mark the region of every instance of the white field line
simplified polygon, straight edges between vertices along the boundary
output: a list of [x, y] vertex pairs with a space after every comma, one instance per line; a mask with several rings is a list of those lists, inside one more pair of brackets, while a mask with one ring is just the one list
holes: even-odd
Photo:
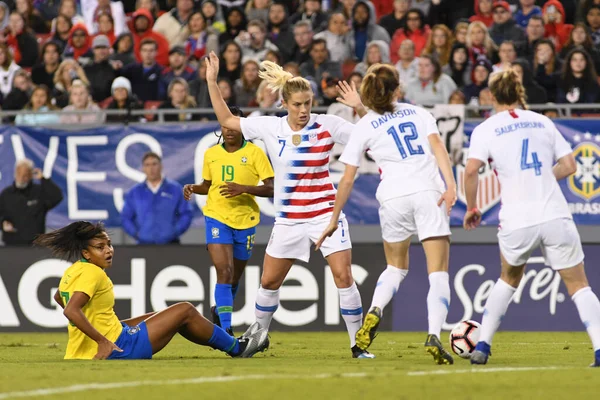
[[6, 399], [44, 396], [68, 393], [82, 392], [90, 390], [104, 390], [128, 388], [144, 386], [160, 386], [190, 384], [198, 384], [228, 382], [247, 380], [264, 380], [307, 379], [326, 379], [339, 377], [346, 378], [355, 378], [366, 377], [367, 373], [349, 373], [337, 374], [323, 373], [325, 374], [301, 375], [253, 375], [204, 377], [184, 379], [157, 380], [141, 381], [94, 383], [42, 389], [38, 389], [27, 391], [20, 391], [0, 393], [0, 399]]
[[442, 369], [427, 371], [412, 371], [407, 373], [407, 376], [418, 376], [441, 375], [459, 374], [476, 373], [490, 373], [511, 372], [534, 371], [559, 370], [569, 369], [568, 368], [551, 366], [552, 367], [504, 367], [488, 368], [476, 367], [469, 369]]
[[[187, 384], [198, 384], [228, 382], [251, 380], [280, 380], [345, 378], [360, 378], [370, 376], [366, 373], [349, 373], [337, 374], [323, 373], [325, 374], [301, 375], [259, 375], [225, 376], [204, 377], [184, 379], [114, 382], [83, 384], [61, 387], [23, 391], [8, 392], [0, 393], [0, 400], [29, 397], [37, 397], [69, 393], [83, 392], [90, 390], [104, 390], [128, 388], [146, 386], [167, 386]], [[560, 370], [568, 368], [558, 367], [500, 367], [498, 368], [449, 369], [443, 369], [428, 371], [412, 371], [405, 374], [410, 377], [434, 375], [460, 374], [473, 373], [494, 373], [528, 371]]]

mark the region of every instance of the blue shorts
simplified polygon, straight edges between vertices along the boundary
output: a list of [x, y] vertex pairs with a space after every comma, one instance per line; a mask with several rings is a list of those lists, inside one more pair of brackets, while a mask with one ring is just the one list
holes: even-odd
[[151, 359], [153, 354], [151, 344], [149, 340], [147, 328], [145, 322], [141, 322], [139, 325], [131, 327], [122, 322], [123, 329], [115, 343], [124, 352], [113, 351], [107, 359]]
[[241, 230], [232, 228], [215, 219], [209, 217], [205, 217], [206, 227], [206, 244], [229, 244], [233, 245], [233, 255], [235, 259], [243, 260], [247, 260], [251, 257], [254, 244], [256, 228], [254, 227]]

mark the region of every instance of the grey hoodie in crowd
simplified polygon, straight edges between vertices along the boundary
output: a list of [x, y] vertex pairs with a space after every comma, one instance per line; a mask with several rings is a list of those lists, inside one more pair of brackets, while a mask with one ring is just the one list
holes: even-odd
[[4, 8], [4, 16], [1, 22], [0, 23], [0, 30], [4, 31], [3, 30], [8, 27], [10, 15], [10, 10], [8, 6], [5, 2], [1, 1], [0, 2], [0, 8]]
[[367, 47], [363, 59], [364, 60], [355, 66], [354, 72], [358, 72], [365, 76], [366, 72], [370, 65], [368, 63], [368, 54], [369, 50], [372, 46], [376, 46], [379, 48], [381, 56], [381, 63], [390, 64], [390, 50], [389, 45], [385, 42], [381, 40], [373, 40], [367, 44]]

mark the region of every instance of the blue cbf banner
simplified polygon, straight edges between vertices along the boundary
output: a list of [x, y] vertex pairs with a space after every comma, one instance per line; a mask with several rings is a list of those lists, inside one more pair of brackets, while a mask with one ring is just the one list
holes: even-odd
[[[554, 123], [573, 149], [577, 165], [577, 172], [568, 178], [559, 182], [561, 189], [567, 200], [570, 209], [577, 224], [600, 224], [600, 130], [598, 120], [580, 119], [578, 120], [555, 120]], [[479, 208], [483, 213], [482, 225], [497, 225], [500, 206], [500, 186], [491, 167], [488, 163], [479, 172], [479, 188], [477, 202]], [[458, 201], [451, 214], [451, 225], [461, 225], [466, 207], [466, 201], [463, 181], [464, 177], [464, 169], [468, 152], [467, 147], [465, 147], [461, 161], [455, 167], [458, 190]], [[473, 130], [477, 124], [473, 123], [465, 123], [464, 128], [466, 146]]]
[[[209, 147], [217, 143], [220, 126], [214, 122], [189, 125], [163, 125], [109, 126], [79, 131], [69, 131], [32, 127], [0, 126], [0, 190], [13, 183], [15, 160], [25, 157], [31, 159], [37, 167], [42, 168], [45, 177], [51, 178], [63, 190], [64, 200], [48, 214], [47, 225], [52, 228], [58, 228], [76, 220], [103, 220], [108, 227], [119, 227], [124, 195], [135, 184], [144, 180], [145, 176], [141, 170], [141, 161], [144, 153], [152, 150], [163, 157], [163, 172], [165, 176], [182, 184], [201, 182], [204, 153]], [[378, 205], [374, 195], [379, 179], [378, 175], [364, 175], [357, 178], [357, 187], [346, 209], [349, 223], [378, 223]], [[262, 212], [260, 224], [273, 224], [275, 211], [271, 199], [257, 198]], [[194, 215], [193, 226], [204, 226], [204, 221], [200, 208], [205, 204], [206, 196], [195, 196], [193, 201]], [[338, 156], [333, 155], [331, 166], [331, 177], [336, 184], [343, 173], [344, 165], [336, 161]]]

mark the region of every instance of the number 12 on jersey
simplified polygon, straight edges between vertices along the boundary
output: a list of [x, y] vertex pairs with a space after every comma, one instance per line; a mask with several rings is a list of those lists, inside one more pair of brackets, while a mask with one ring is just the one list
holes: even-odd
[[521, 170], [534, 169], [537, 176], [541, 175], [541, 170], [542, 164], [539, 160], [537, 152], [532, 152], [531, 155], [533, 161], [530, 163], [527, 161], [529, 157], [528, 152], [529, 139], [523, 139], [522, 145], [521, 164]]
[[403, 137], [404, 145], [398, 133], [398, 132], [394, 126], [390, 127], [386, 132], [392, 136], [403, 160], [409, 156], [420, 154], [424, 154], [422, 146], [418, 145], [416, 149], [412, 146], [411, 142], [419, 137], [417, 131], [415, 124], [411, 122], [406, 122], [408, 123], [403, 123], [398, 126], [398, 129], [401, 134], [407, 134]]

